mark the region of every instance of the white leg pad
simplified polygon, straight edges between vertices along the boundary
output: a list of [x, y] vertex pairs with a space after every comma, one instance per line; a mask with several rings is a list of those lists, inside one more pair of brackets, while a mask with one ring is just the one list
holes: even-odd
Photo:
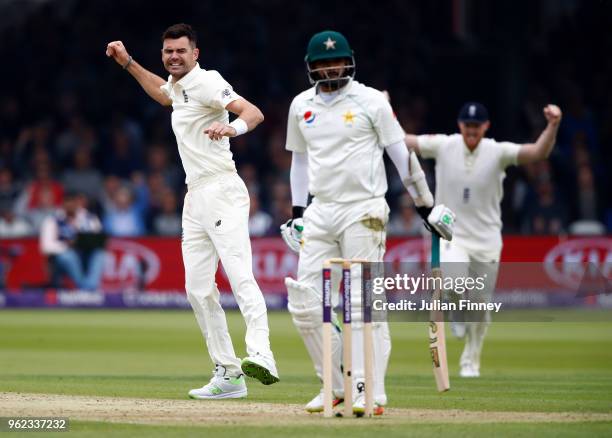
[[[386, 405], [387, 400], [385, 386], [385, 377], [391, 351], [391, 341], [388, 323], [384, 322], [376, 322], [372, 324], [373, 341], [374, 345], [373, 351], [374, 389], [374, 401], [382, 405]], [[353, 366], [353, 389], [356, 394], [358, 382], [363, 382], [365, 375], [364, 351], [363, 346], [363, 325], [361, 322], [353, 323], [352, 340], [353, 352], [352, 356]]]
[[[284, 281], [288, 291], [288, 309], [292, 316], [292, 320], [302, 339], [314, 365], [317, 376], [322, 380], [323, 372], [323, 349], [322, 326], [322, 303], [316, 290], [287, 277]], [[336, 314], [332, 315], [334, 328], [332, 332], [332, 362], [334, 366], [332, 373], [332, 385], [335, 395], [339, 397], [343, 397], [343, 380], [341, 367], [342, 359], [342, 341]]]

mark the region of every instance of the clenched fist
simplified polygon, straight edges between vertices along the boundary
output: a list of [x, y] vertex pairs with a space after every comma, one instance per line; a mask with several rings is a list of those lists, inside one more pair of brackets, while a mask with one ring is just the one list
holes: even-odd
[[121, 41], [113, 41], [108, 44], [106, 50], [106, 55], [113, 58], [120, 66], [125, 67], [129, 60], [129, 55], [125, 47]]
[[223, 136], [229, 137], [233, 137], [237, 135], [236, 129], [234, 127], [218, 122], [213, 122], [208, 128], [204, 130], [204, 134], [208, 134], [209, 138], [216, 141], [221, 139]]
[[554, 126], [558, 126], [560, 122], [562, 117], [562, 113], [559, 107], [553, 104], [548, 104], [543, 110], [544, 115], [546, 119], [549, 124]]

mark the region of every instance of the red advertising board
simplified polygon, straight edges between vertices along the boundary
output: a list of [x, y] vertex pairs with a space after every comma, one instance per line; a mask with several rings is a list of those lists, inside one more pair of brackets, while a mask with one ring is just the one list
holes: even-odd
[[[184, 291], [184, 272], [179, 238], [143, 238], [139, 239], [109, 239], [107, 249], [102, 287], [110, 293], [134, 289], [142, 285], [149, 291]], [[505, 236], [502, 257], [503, 262], [536, 262], [549, 279], [556, 282], [571, 281], [573, 267], [578, 263], [591, 263], [599, 269], [607, 279], [612, 275], [612, 237], [577, 238]], [[45, 258], [40, 253], [37, 239], [0, 240], [0, 278], [8, 289], [19, 289], [25, 286], [34, 287], [48, 283]], [[263, 291], [267, 293], [285, 293], [284, 280], [286, 276], [295, 276], [297, 265], [297, 255], [289, 250], [280, 238], [261, 238], [252, 240], [254, 274]], [[418, 238], [408, 239], [393, 238], [388, 240], [385, 260], [389, 262], [422, 262], [427, 260], [428, 254], [427, 241]], [[221, 268], [216, 276], [219, 289], [226, 292], [231, 290], [225, 274]]]

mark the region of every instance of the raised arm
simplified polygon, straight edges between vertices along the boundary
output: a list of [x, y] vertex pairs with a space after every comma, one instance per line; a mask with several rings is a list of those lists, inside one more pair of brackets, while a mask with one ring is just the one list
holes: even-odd
[[107, 45], [106, 55], [113, 58], [119, 65], [130, 73], [138, 82], [149, 96], [162, 105], [169, 107], [172, 103], [171, 99], [159, 88], [167, 82], [164, 79], [147, 70], [137, 63], [128, 53], [125, 47], [121, 41], [113, 41]]
[[526, 164], [546, 159], [551, 153], [556, 140], [556, 136], [562, 116], [562, 112], [558, 106], [550, 104], [543, 109], [544, 116], [547, 120], [547, 125], [535, 143], [524, 144], [520, 149], [518, 153], [518, 164]]

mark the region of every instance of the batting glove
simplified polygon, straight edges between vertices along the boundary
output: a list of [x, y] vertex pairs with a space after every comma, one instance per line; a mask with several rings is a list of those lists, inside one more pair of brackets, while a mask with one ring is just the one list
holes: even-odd
[[417, 211], [424, 221], [427, 229], [431, 232], [436, 234], [443, 239], [451, 241], [453, 236], [453, 228], [456, 216], [452, 210], [442, 204], [439, 204], [432, 208], [422, 207], [417, 208]]
[[304, 227], [302, 218], [295, 218], [289, 220], [284, 224], [282, 224], [280, 228], [281, 236], [290, 249], [295, 252], [299, 253], [301, 247], [302, 241], [302, 236]]

